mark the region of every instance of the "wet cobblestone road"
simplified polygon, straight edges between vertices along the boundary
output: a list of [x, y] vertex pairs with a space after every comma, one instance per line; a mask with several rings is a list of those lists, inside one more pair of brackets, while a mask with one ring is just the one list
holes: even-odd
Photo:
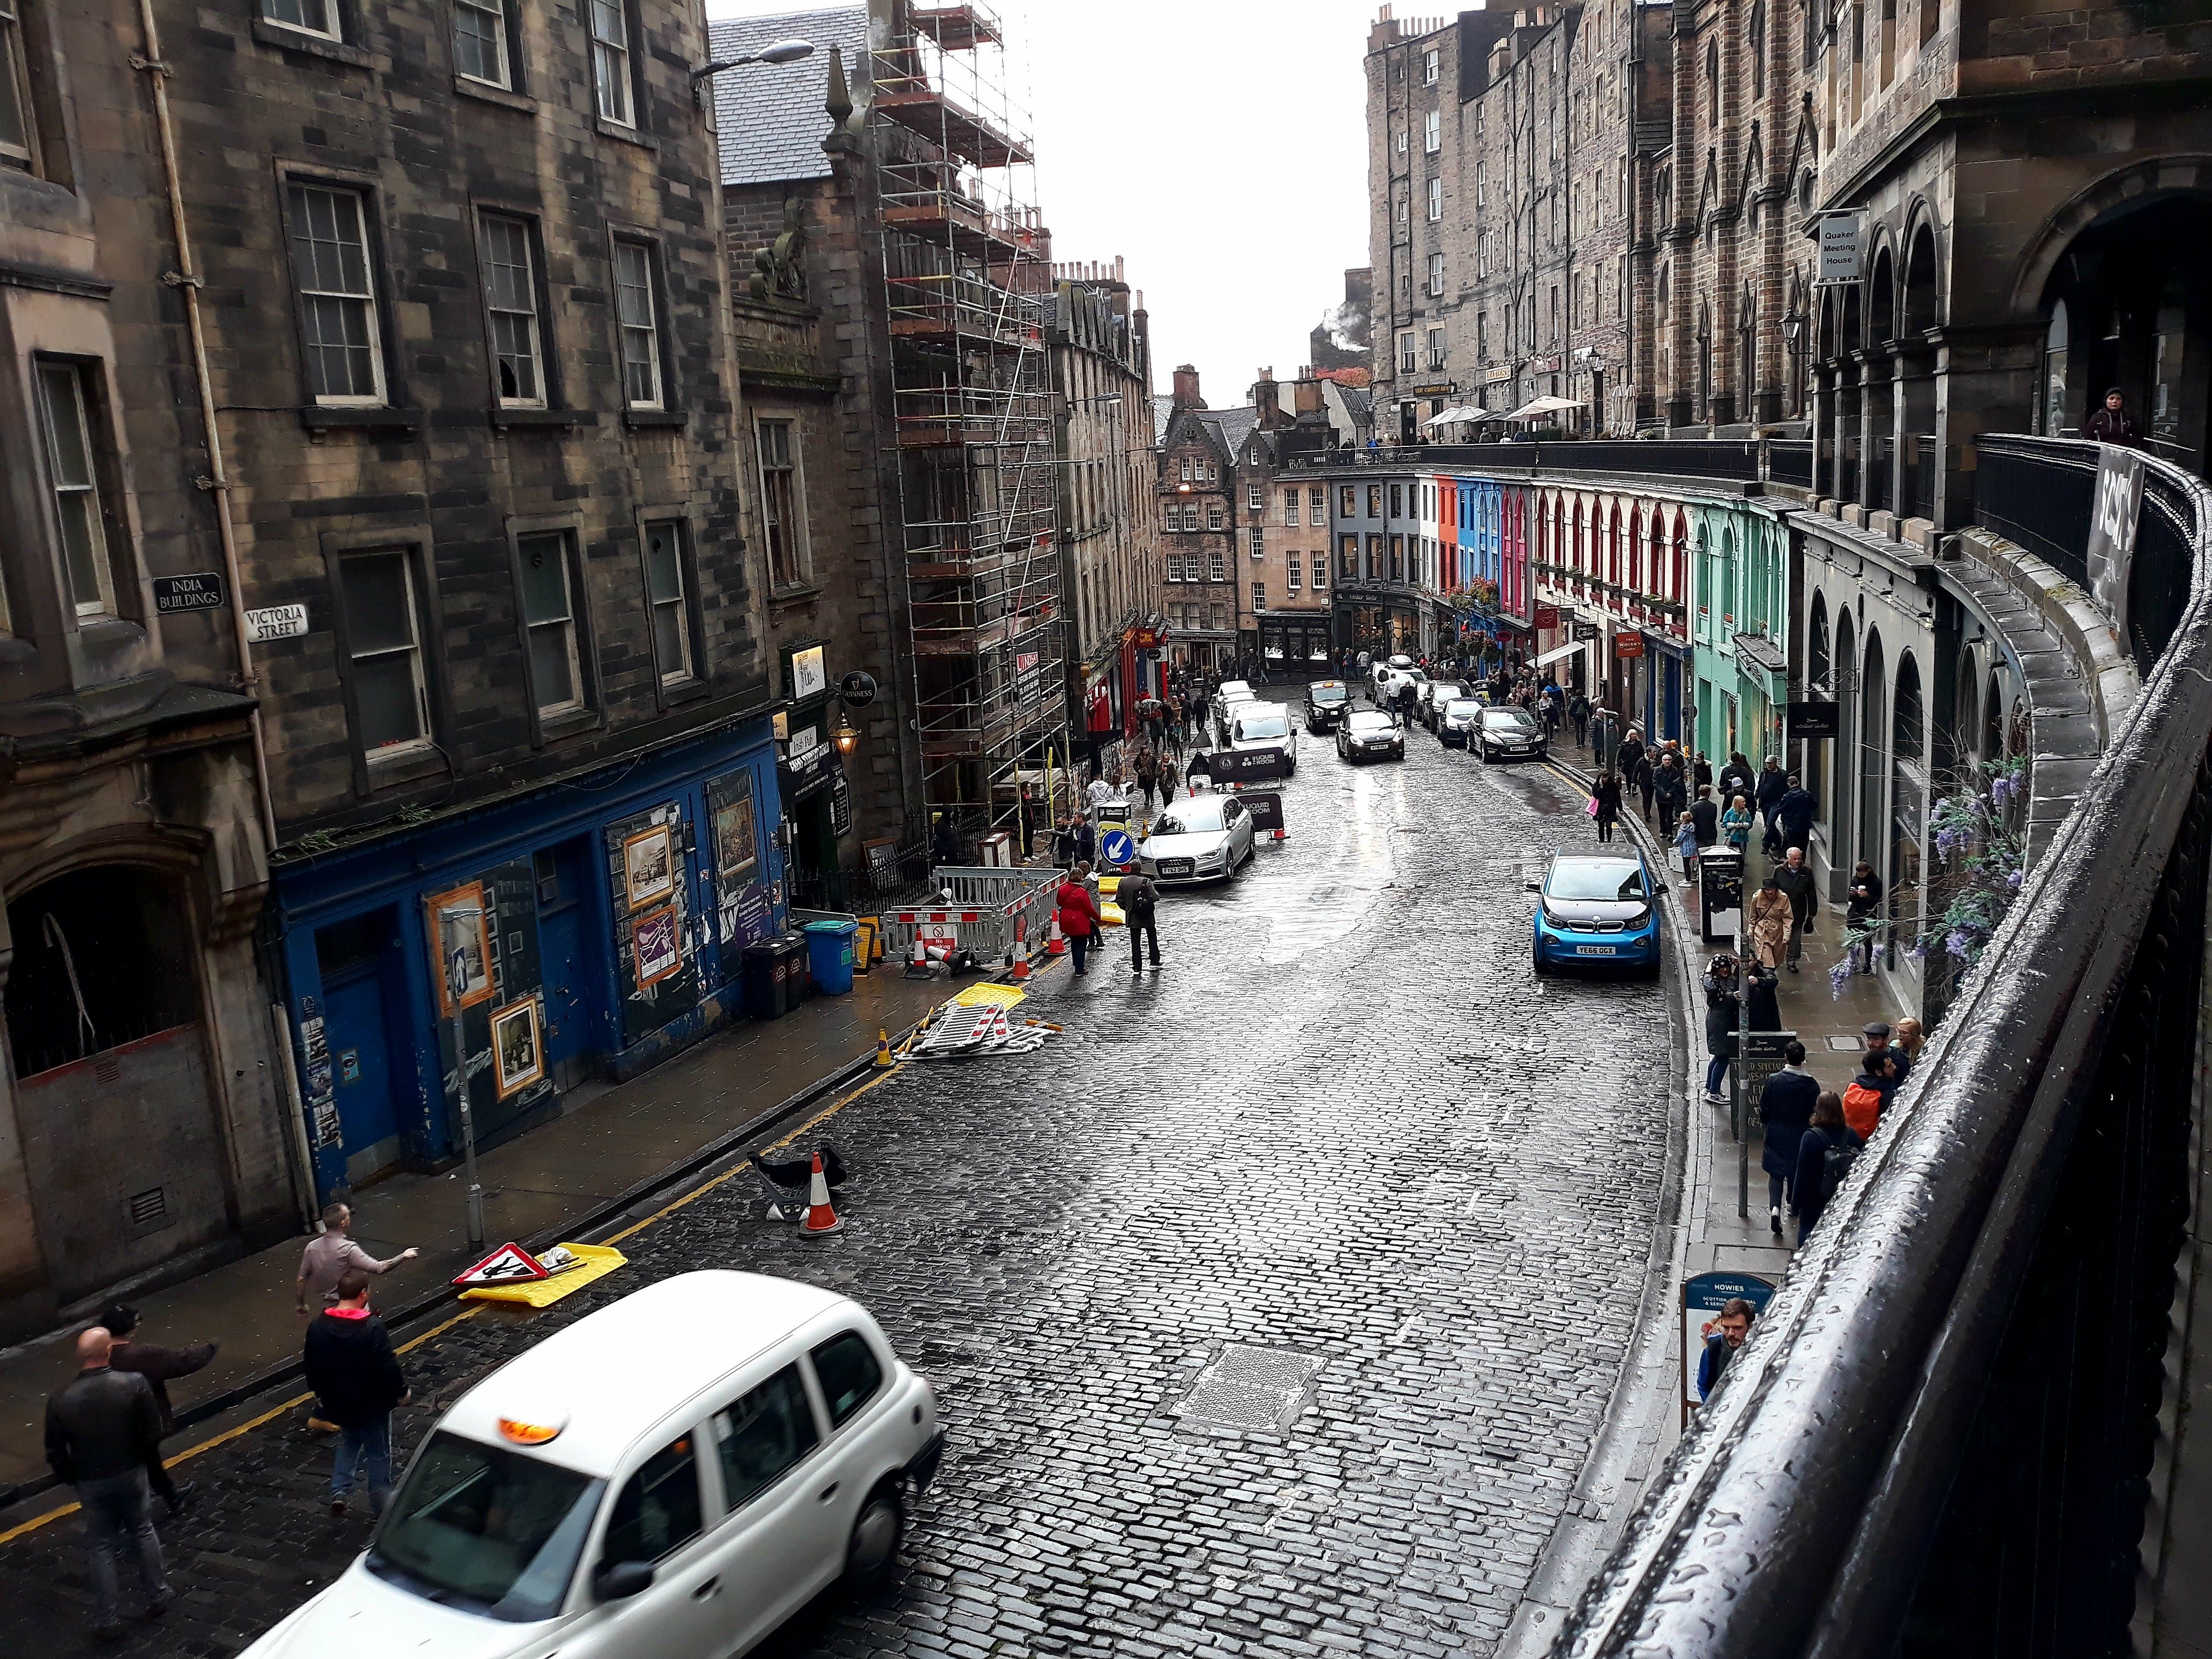
[[[764, 1650], [778, 1655], [1486, 1654], [1502, 1633], [1600, 1424], [1634, 1321], [1662, 1181], [1671, 1036], [1660, 987], [1532, 978], [1522, 869], [1559, 841], [1588, 838], [1580, 796], [1545, 768], [1486, 768], [1413, 732], [1407, 763], [1349, 769], [1312, 738], [1285, 796], [1291, 837], [1223, 890], [1170, 895], [1160, 915], [1166, 970], [1133, 980], [1120, 948], [1081, 981], [1058, 967], [1036, 982], [1032, 1005], [1067, 1029], [1039, 1055], [907, 1068], [846, 1106], [826, 1128], [856, 1170], [844, 1237], [814, 1246], [763, 1220], [749, 1179], [733, 1181], [626, 1242], [633, 1266], [534, 1322], [487, 1314], [457, 1326], [407, 1357], [416, 1398], [396, 1426], [409, 1448], [459, 1390], [534, 1338], [649, 1279], [701, 1266], [742, 1266], [832, 1285], [866, 1303], [940, 1392], [951, 1448], [909, 1534], [902, 1582], [872, 1603], [823, 1595]], [[332, 1520], [321, 1504], [327, 1455], [293, 1413], [191, 1461], [201, 1501], [166, 1537], [179, 1604], [161, 1629], [138, 1626], [125, 1652], [232, 1653], [343, 1566], [366, 1540], [366, 1519]], [[86, 1650], [89, 1602], [74, 1516], [0, 1547], [0, 1648], [29, 1656]], [[1286, 1431], [1201, 1432], [1170, 1413], [1225, 1342], [1289, 1351], [1316, 1366], [1304, 1411]]]

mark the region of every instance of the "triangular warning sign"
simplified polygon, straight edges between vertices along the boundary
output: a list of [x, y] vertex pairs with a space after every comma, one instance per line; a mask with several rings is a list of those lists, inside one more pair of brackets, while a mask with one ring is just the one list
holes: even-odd
[[547, 1269], [535, 1258], [514, 1243], [505, 1243], [478, 1263], [450, 1281], [457, 1286], [507, 1284], [542, 1279], [550, 1277]]

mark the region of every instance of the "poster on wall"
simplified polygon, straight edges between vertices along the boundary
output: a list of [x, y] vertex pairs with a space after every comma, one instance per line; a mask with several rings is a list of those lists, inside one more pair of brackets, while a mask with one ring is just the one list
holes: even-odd
[[540, 1004], [538, 998], [531, 995], [495, 1011], [489, 1019], [497, 1096], [503, 1100], [541, 1080], [545, 1075]]
[[741, 773], [734, 794], [714, 808], [714, 819], [717, 874], [724, 886], [742, 884], [753, 878], [758, 866], [758, 848], [751, 775]]
[[668, 824], [654, 824], [625, 839], [622, 847], [628, 908], [640, 910], [667, 897], [674, 891], [675, 879], [672, 839]]
[[450, 1019], [459, 1011], [487, 1000], [493, 995], [491, 937], [484, 890], [482, 882], [472, 882], [432, 896], [428, 901], [431, 937], [437, 957], [441, 1016]]
[[676, 907], [671, 905], [632, 921], [632, 937], [637, 983], [641, 989], [657, 984], [677, 972], [682, 964], [679, 921]]

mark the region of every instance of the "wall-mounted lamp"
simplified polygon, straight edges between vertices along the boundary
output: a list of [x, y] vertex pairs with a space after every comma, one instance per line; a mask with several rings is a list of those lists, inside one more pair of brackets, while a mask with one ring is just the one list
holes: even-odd
[[856, 748], [860, 734], [848, 718], [841, 714], [837, 724], [831, 732], [831, 739], [841, 755], [848, 757]]

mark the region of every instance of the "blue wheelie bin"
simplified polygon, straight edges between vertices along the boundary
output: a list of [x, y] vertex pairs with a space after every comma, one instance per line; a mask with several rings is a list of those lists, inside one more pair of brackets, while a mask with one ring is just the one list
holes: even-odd
[[834, 995], [848, 994], [852, 990], [854, 970], [854, 944], [858, 925], [849, 921], [817, 920], [805, 924], [809, 964], [815, 989], [818, 994]]

